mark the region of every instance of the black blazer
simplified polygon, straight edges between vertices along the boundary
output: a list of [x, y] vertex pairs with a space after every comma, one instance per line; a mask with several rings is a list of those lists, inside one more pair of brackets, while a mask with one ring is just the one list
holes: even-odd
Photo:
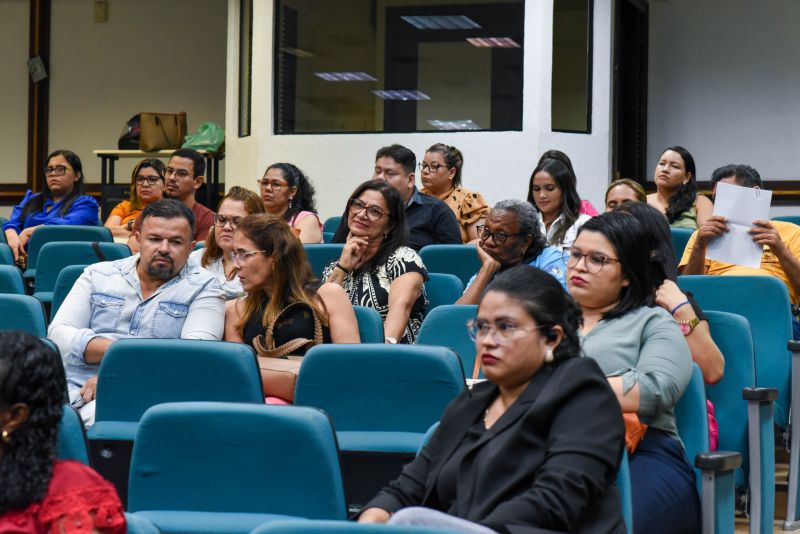
[[377, 507], [392, 512], [411, 506], [423, 506], [447, 512], [501, 532], [535, 532], [539, 529], [598, 534], [625, 533], [620, 500], [615, 481], [624, 445], [624, 426], [620, 406], [603, 373], [592, 358], [572, 358], [560, 363], [543, 366], [517, 400], [474, 444], [465, 455], [459, 471], [456, 499], [450, 511], [447, 503], [439, 502], [436, 484], [441, 469], [463, 440], [469, 427], [484, 416], [484, 412], [499, 393], [498, 388], [489, 382], [478, 384], [455, 399], [445, 411], [438, 429], [416, 459], [404, 468], [402, 474], [363, 508]]

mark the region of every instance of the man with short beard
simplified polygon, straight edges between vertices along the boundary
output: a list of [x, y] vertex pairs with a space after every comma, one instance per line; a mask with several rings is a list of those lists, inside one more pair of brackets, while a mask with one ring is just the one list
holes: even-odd
[[62, 304], [48, 330], [48, 336], [60, 349], [67, 377], [70, 402], [78, 408], [87, 426], [93, 424], [98, 367], [108, 347], [116, 340], [127, 338], [169, 338], [218, 340], [222, 338], [224, 323], [224, 291], [211, 273], [187, 261], [196, 244], [193, 239], [195, 219], [192, 211], [178, 200], [167, 199], [150, 204], [143, 210], [141, 230], [134, 235], [139, 244], [139, 253], [129, 258], [91, 265], [85, 269]]

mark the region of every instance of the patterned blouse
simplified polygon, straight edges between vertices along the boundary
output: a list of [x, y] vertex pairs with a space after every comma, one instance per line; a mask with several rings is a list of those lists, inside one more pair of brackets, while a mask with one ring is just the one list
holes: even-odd
[[[344, 289], [350, 298], [352, 304], [372, 308], [378, 311], [385, 322], [389, 307], [389, 293], [392, 282], [403, 274], [414, 272], [418, 272], [427, 280], [427, 271], [416, 251], [408, 247], [402, 246], [389, 256], [386, 262], [382, 265], [375, 267], [370, 271], [354, 271], [346, 275], [342, 283]], [[407, 327], [398, 343], [413, 344], [421, 325], [428, 302], [424, 286], [414, 303], [410, 313]], [[322, 279], [327, 280], [333, 271], [336, 261], [324, 269]]]
[[[472, 192], [459, 186], [452, 189], [438, 198], [447, 204], [454, 213], [459, 223], [462, 241], [466, 243], [470, 241], [467, 230], [468, 227], [486, 216], [489, 210], [488, 204], [480, 193]], [[433, 196], [426, 188], [420, 192]]]

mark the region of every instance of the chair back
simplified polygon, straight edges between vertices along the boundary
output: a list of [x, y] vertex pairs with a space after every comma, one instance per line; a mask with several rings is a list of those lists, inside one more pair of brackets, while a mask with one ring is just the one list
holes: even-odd
[[341, 222], [342, 216], [334, 216], [330, 217], [324, 221], [322, 230], [324, 232], [328, 232], [332, 234], [336, 232]]
[[771, 220], [774, 221], [781, 221], [791, 223], [796, 225], [800, 225], [800, 216], [778, 216], [776, 217], [772, 217]]
[[470, 279], [477, 273], [481, 266], [481, 262], [477, 253], [475, 245], [464, 245], [455, 244], [451, 245], [430, 245], [423, 247], [419, 252], [424, 265], [429, 273], [445, 273], [452, 274], [458, 277], [466, 288]]
[[66, 403], [63, 407], [63, 414], [59, 428], [57, 446], [57, 458], [60, 460], [74, 460], [90, 466], [88, 447], [85, 429], [79, 413], [70, 405]]
[[[5, 265], [14, 266], [15, 264], [12, 251], [10, 247], [4, 242], [0, 242], [0, 265]], [[0, 235], [2, 235], [1, 231]]]
[[706, 397], [714, 406], [714, 412], [719, 428], [719, 450], [739, 452], [742, 458], [741, 470], [737, 470], [737, 485], [742, 486], [745, 480], [742, 474], [748, 472], [749, 465], [748, 442], [748, 417], [747, 404], [742, 398], [742, 390], [747, 387], [756, 387], [753, 341], [749, 323], [744, 317], [729, 312], [705, 311], [712, 337], [725, 359], [725, 368], [724, 375], [718, 383], [705, 385]]
[[694, 230], [686, 228], [670, 228], [673, 246], [675, 253], [677, 262], [680, 263], [680, 259], [681, 259], [687, 243], [694, 232]]
[[80, 277], [84, 270], [89, 265], [70, 265], [63, 268], [59, 274], [52, 292], [52, 297], [50, 311], [50, 320], [53, 320], [61, 305], [71, 290], [75, 282]]
[[427, 443], [428, 443], [438, 427], [440, 423], [438, 421], [432, 425], [428, 429], [423, 436], [417, 451], [418, 456]]
[[741, 315], [749, 322], [754, 345], [756, 386], [761, 387], [770, 387], [778, 389], [778, 398], [775, 404], [775, 423], [782, 428], [787, 428], [790, 397], [791, 357], [786, 344], [792, 338], [790, 303], [786, 286], [780, 279], [769, 276], [716, 276], [694, 275], [678, 277], [678, 284], [682, 290], [691, 292], [704, 311], [710, 310], [727, 312]]
[[[478, 305], [442, 305], [432, 310], [424, 319], [416, 340], [417, 345], [427, 345], [447, 347], [458, 355], [465, 376], [469, 378], [473, 375], [476, 354], [475, 343], [469, 336], [466, 325], [467, 320], [476, 318]], [[479, 377], [483, 375], [481, 370]]]
[[37, 299], [29, 295], [7, 294], [0, 294], [0, 330], [22, 330], [28, 332], [37, 337], [46, 337], [46, 324], [44, 308], [41, 302]]
[[13, 265], [0, 264], [0, 294], [13, 294], [26, 295], [23, 277], [19, 269]]
[[36, 229], [31, 236], [28, 246], [28, 270], [33, 272], [31, 273], [26, 272], [24, 277], [29, 278], [35, 276], [35, 271], [40, 250], [45, 243], [57, 241], [71, 241], [102, 242], [113, 243], [113, 235], [109, 229], [101, 226], [59, 225], [43, 225]]
[[357, 306], [353, 306], [358, 325], [360, 339], [361, 343], [384, 343], [385, 339], [382, 319], [380, 313], [373, 308]]
[[96, 425], [104, 421], [137, 422], [148, 408], [160, 403], [190, 401], [212, 401], [254, 403], [264, 403], [259, 369], [252, 349], [245, 344], [209, 341], [170, 339], [123, 339], [113, 343], [106, 353], [99, 368], [97, 394]]
[[313, 273], [317, 278], [321, 278], [324, 269], [331, 263], [339, 259], [345, 244], [338, 244], [324, 243], [322, 244], [316, 243], [314, 244], [304, 244], [304, 247], [308, 261]]
[[130, 474], [128, 511], [154, 510], [278, 514], [315, 519], [345, 519], [345, 503], [335, 435], [328, 417], [320, 411], [312, 408], [209, 402], [164, 404], [148, 409], [141, 420], [134, 444]]
[[462, 296], [464, 289], [464, 285], [458, 277], [452, 274], [442, 273], [428, 273], [429, 279], [425, 283], [425, 289], [429, 303], [426, 311], [426, 315], [433, 309], [439, 306], [446, 305], [453, 305]]
[[629, 462], [627, 450], [623, 450], [623, 455], [616, 478], [616, 485], [619, 492], [622, 506], [622, 512], [627, 534], [633, 534], [633, 528], [632, 492], [631, 486]]
[[344, 345], [339, 343], [314, 346], [303, 359], [298, 377], [295, 394], [295, 405], [313, 406], [325, 410], [331, 417], [338, 431], [377, 431], [423, 433], [435, 422], [439, 420], [445, 408], [464, 388], [464, 376], [455, 353], [445, 348], [379, 344]]
[[[708, 427], [708, 415], [704, 385], [702, 373], [697, 365], [692, 362], [692, 373], [690, 382], [674, 409], [678, 433], [683, 443], [689, 465], [694, 465], [694, 459], [697, 454], [710, 451]], [[698, 494], [701, 493], [701, 480], [700, 473], [696, 469]]]
[[[74, 241], [65, 242], [48, 242], [43, 245], [39, 253], [40, 262], [36, 271], [35, 284], [35, 296], [46, 301], [52, 300], [52, 293], [56, 285], [58, 276], [63, 268], [72, 265], [88, 265], [103, 261], [110, 261], [130, 257], [131, 253], [126, 244], [100, 242], [96, 243], [97, 251], [94, 247], [95, 243]], [[42, 298], [43, 293], [49, 293], [46, 297]]]

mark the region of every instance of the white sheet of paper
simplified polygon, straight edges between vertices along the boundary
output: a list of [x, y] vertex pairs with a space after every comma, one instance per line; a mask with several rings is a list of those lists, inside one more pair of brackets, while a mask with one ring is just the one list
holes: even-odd
[[772, 192], [767, 190], [744, 187], [721, 182], [717, 184], [713, 214], [723, 216], [728, 219], [729, 231], [709, 243], [706, 254], [706, 258], [728, 263], [756, 268], [760, 267], [763, 247], [755, 243], [747, 232], [752, 226], [753, 221], [758, 219], [769, 220], [769, 214]]

